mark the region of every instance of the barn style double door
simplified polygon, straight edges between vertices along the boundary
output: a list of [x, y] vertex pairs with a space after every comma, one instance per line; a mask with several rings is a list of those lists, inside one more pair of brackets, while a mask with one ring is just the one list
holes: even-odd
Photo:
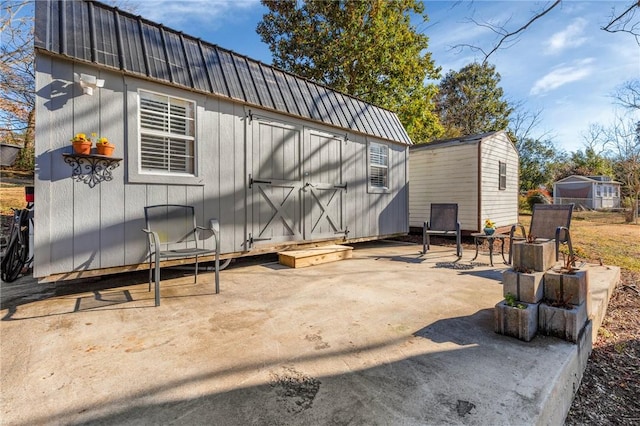
[[247, 208], [248, 216], [248, 248], [291, 242], [338, 238], [347, 234], [345, 219], [345, 199], [347, 188], [343, 175], [343, 160], [344, 138], [314, 130], [266, 120], [254, 120], [249, 127], [251, 134], [248, 155], [249, 183]]

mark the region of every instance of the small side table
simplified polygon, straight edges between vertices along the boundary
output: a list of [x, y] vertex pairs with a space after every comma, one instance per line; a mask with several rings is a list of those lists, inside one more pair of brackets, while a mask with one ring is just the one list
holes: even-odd
[[475, 247], [476, 251], [475, 256], [472, 260], [473, 262], [478, 256], [479, 246], [482, 245], [485, 240], [488, 241], [490, 262], [491, 266], [495, 266], [493, 264], [494, 240], [501, 240], [501, 253], [504, 263], [508, 264], [504, 256], [504, 250], [505, 240], [509, 235], [496, 233], [489, 235], [482, 233], [472, 233], [471, 235], [474, 239]]

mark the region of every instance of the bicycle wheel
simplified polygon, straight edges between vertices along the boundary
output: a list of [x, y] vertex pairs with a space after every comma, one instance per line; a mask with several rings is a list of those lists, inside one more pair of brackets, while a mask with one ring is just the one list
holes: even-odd
[[21, 225], [28, 216], [28, 210], [23, 210], [16, 214], [14, 223], [12, 227], [11, 237], [9, 245], [8, 245], [1, 263], [1, 277], [4, 282], [11, 282], [16, 280], [22, 271], [24, 266], [27, 261], [28, 251], [28, 229]]
[[8, 247], [2, 262], [2, 279], [6, 282], [11, 282], [16, 280], [20, 274], [24, 264], [25, 256], [26, 256], [24, 247], [17, 239]]

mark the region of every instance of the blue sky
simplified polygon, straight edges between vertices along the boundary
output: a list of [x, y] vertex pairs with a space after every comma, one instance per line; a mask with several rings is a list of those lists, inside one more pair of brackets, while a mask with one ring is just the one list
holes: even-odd
[[[606, 33], [599, 28], [607, 24], [614, 7], [619, 14], [629, 6], [630, 0], [606, 1], [564, 1], [523, 33], [516, 43], [493, 54], [490, 60], [502, 77], [501, 85], [508, 100], [522, 103], [525, 110], [532, 112], [541, 111], [541, 122], [533, 132], [533, 136], [544, 136], [554, 142], [557, 147], [568, 152], [584, 149], [584, 137], [590, 124], [610, 125], [617, 115], [625, 113], [613, 105], [611, 95], [616, 87], [625, 81], [640, 77], [640, 47], [631, 35]], [[505, 25], [510, 30], [517, 29], [550, 2], [520, 1], [476, 1], [425, 1], [429, 22], [416, 24], [417, 28], [429, 36], [429, 51], [444, 75], [449, 69], [458, 70], [472, 61], [482, 59], [481, 54], [467, 49], [455, 49], [455, 45], [472, 44], [489, 51], [497, 41], [495, 33], [470, 21]], [[183, 0], [137, 1], [130, 0], [123, 5], [135, 7], [135, 13], [156, 22], [269, 64], [272, 54], [254, 31], [266, 10], [257, 0]]]

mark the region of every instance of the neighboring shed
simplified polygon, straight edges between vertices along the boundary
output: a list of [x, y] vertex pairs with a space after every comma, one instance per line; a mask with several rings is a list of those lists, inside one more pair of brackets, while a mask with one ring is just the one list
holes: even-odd
[[9, 167], [13, 165], [16, 160], [19, 153], [22, 148], [22, 146], [4, 143], [0, 143], [0, 165]]
[[572, 175], [554, 183], [553, 190], [553, 194], [554, 204], [567, 204], [574, 203], [577, 207], [587, 209], [615, 209], [620, 208], [620, 195], [621, 183], [614, 181], [609, 176], [588, 176]]
[[[221, 257], [234, 257], [279, 250], [293, 245], [323, 241], [355, 242], [408, 233], [408, 135], [394, 113], [139, 17], [94, 1], [36, 1], [35, 41], [36, 53], [36, 221], [34, 276], [51, 280], [145, 268], [144, 206], [168, 203], [195, 205], [199, 224], [216, 217], [221, 223]], [[84, 170], [80, 176], [72, 176], [72, 167], [64, 162], [71, 150], [70, 138], [78, 132], [107, 137], [118, 146], [113, 170], [100, 163], [94, 174]]]
[[463, 231], [474, 232], [481, 230], [485, 219], [491, 219], [499, 227], [508, 226], [518, 221], [518, 200], [519, 160], [517, 150], [504, 130], [410, 146], [409, 175], [410, 179], [409, 204], [410, 227], [421, 228], [424, 221], [429, 221], [430, 203], [459, 203], [459, 218]]

